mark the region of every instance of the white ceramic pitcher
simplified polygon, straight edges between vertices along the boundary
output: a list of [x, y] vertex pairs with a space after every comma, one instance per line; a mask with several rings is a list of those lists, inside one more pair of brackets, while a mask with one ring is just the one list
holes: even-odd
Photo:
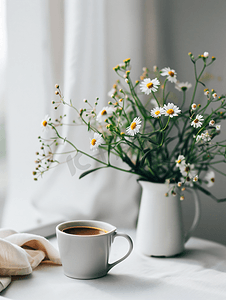
[[169, 190], [169, 185], [162, 183], [155, 183], [144, 181], [139, 181], [142, 187], [142, 194], [139, 214], [137, 227], [136, 242], [136, 250], [143, 254], [150, 256], [173, 256], [180, 253], [184, 250], [184, 245], [188, 240], [194, 230], [197, 226], [200, 218], [200, 202], [195, 189], [189, 188], [187, 190], [192, 193], [195, 203], [195, 216], [190, 230], [186, 233], [184, 231], [182, 217], [181, 201], [178, 196], [174, 196], [169, 193], [169, 197], [164, 196]]

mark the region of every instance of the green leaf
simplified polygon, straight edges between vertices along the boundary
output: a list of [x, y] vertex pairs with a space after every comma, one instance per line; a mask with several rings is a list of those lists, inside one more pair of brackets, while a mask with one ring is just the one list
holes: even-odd
[[95, 168], [82, 173], [79, 177], [79, 179], [80, 179], [93, 172], [103, 168], [107, 168], [105, 167], [97, 167], [99, 168]]
[[146, 152], [143, 156], [140, 161], [139, 166], [142, 168], [145, 161], [145, 160], [152, 150], [153, 149], [146, 149], [143, 151], [147, 151]]
[[203, 82], [199, 81], [198, 82], [204, 86], [205, 88], [206, 86]]

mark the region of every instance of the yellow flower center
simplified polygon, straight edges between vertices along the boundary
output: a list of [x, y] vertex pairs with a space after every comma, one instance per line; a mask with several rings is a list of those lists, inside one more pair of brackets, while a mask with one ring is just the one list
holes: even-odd
[[101, 115], [103, 115], [107, 114], [107, 112], [104, 108], [104, 110], [102, 110]]
[[147, 85], [147, 88], [151, 89], [153, 87], [153, 83], [151, 82], [149, 83], [147, 83], [146, 87]]
[[196, 119], [195, 118], [194, 123], [198, 123], [199, 121], [200, 120]]
[[92, 139], [91, 141], [91, 145], [94, 146], [96, 143], [96, 139]]
[[174, 110], [172, 109], [168, 109], [167, 112], [169, 114], [173, 114], [174, 112]]
[[177, 162], [179, 165], [181, 162], [180, 158]]
[[214, 183], [215, 182], [215, 178], [211, 178], [210, 181]]
[[169, 71], [168, 73], [172, 78], [174, 76], [174, 72], [173, 71]]
[[155, 112], [155, 115], [159, 115], [160, 113], [159, 109], [158, 111]]
[[132, 122], [131, 126], [130, 126], [133, 131], [135, 129], [137, 125], [136, 122]]
[[45, 128], [47, 125], [47, 121], [45, 119], [42, 123]]

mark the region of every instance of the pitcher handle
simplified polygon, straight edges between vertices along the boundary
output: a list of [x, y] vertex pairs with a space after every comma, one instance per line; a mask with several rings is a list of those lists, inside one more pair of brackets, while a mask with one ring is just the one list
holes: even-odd
[[196, 228], [200, 220], [201, 212], [201, 207], [200, 200], [198, 194], [195, 189], [186, 189], [187, 191], [192, 193], [193, 195], [195, 206], [195, 214], [193, 222], [190, 229], [189, 230], [185, 235], [185, 244], [188, 241], [191, 236], [193, 232]]

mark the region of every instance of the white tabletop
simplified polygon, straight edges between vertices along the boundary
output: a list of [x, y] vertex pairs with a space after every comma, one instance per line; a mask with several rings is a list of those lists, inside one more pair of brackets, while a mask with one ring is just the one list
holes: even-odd
[[[103, 299], [107, 300], [124, 299], [144, 299], [159, 300], [163, 299], [172, 300], [179, 299], [187, 300], [200, 299], [211, 300], [226, 299], [226, 247], [217, 243], [195, 238], [191, 238], [186, 245], [184, 253], [176, 257], [170, 258], [156, 258], [143, 256], [134, 250], [130, 256], [124, 261], [112, 269], [107, 276], [98, 279], [90, 280], [80, 280], [69, 278], [64, 275], [62, 266], [58, 266], [43, 264], [37, 267], [31, 275], [16, 279], [1, 294], [0, 298], [4, 297], [17, 300], [38, 299], [46, 300], [53, 299], [60, 300], [81, 299]], [[117, 238], [113, 244], [111, 254], [111, 262], [123, 255], [126, 251], [128, 246], [127, 241], [122, 238]], [[135, 231], [122, 230], [127, 233], [135, 240]], [[51, 241], [57, 248], [57, 243], [56, 238], [52, 238]]]

